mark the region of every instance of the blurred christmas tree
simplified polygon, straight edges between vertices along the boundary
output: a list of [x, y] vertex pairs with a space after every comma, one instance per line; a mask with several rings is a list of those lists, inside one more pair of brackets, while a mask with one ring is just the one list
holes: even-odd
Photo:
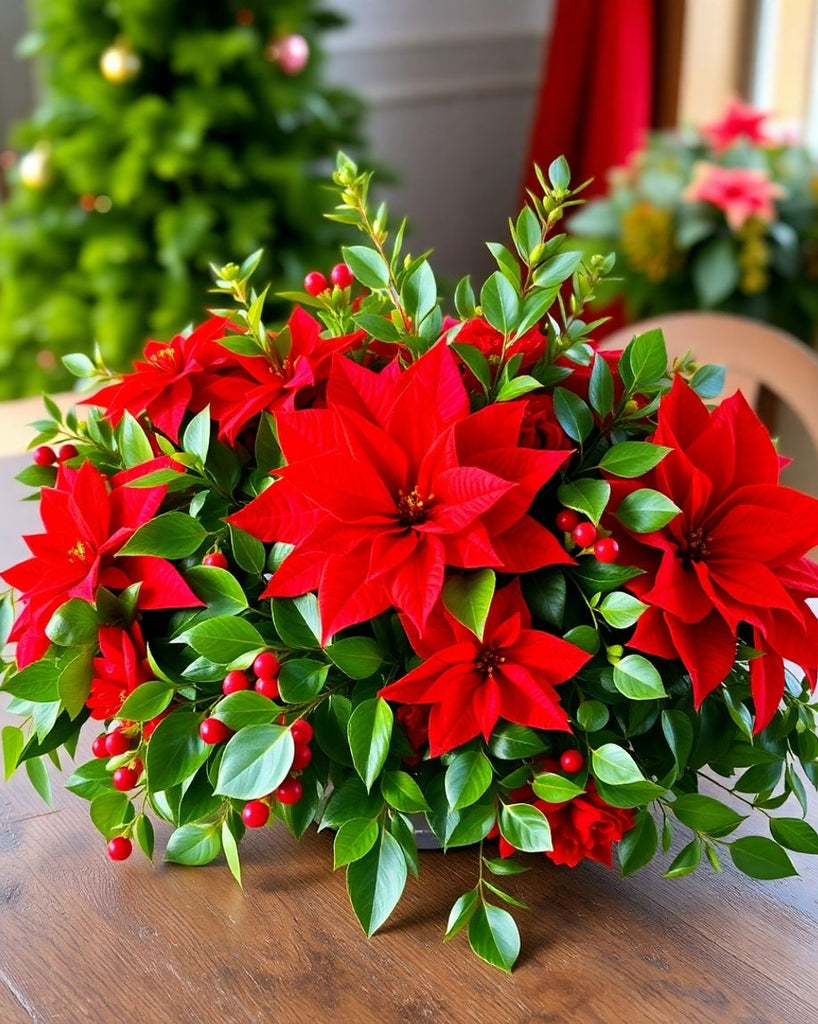
[[148, 336], [166, 338], [203, 314], [209, 283], [208, 262], [242, 257], [263, 246], [267, 255], [260, 275], [292, 285], [308, 267], [321, 264], [330, 226], [322, 218], [321, 160], [356, 143], [361, 110], [354, 97], [323, 84], [319, 38], [341, 20], [312, 0], [33, 0], [33, 30], [21, 43], [22, 52], [37, 59], [42, 100], [32, 119], [18, 126], [13, 139], [21, 154], [7, 174], [11, 193], [0, 209], [0, 398], [67, 384], [59, 357], [73, 351], [91, 352], [96, 340], [110, 366], [123, 369]]

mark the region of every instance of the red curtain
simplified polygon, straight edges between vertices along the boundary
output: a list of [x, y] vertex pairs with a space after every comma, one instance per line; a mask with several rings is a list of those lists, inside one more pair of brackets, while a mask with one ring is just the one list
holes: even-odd
[[533, 167], [534, 162], [546, 169], [551, 160], [563, 153], [570, 164], [574, 183], [593, 177], [595, 181], [583, 195], [590, 196], [604, 190], [606, 170], [624, 161], [639, 144], [646, 129], [650, 127], [653, 78], [653, 0], [558, 0], [555, 22], [547, 52], [543, 82], [538, 99], [525, 176], [525, 187], [537, 188]]

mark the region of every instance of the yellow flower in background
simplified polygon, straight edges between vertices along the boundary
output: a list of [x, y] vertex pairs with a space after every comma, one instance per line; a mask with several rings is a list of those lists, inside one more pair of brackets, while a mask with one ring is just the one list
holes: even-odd
[[770, 252], [765, 239], [766, 227], [765, 223], [757, 217], [750, 217], [738, 232], [740, 247], [737, 259], [741, 272], [739, 287], [746, 294], [757, 294], [766, 290], [769, 284], [769, 276]]
[[654, 205], [646, 201], [638, 201], [622, 215], [622, 249], [631, 266], [652, 281], [657, 282], [664, 280], [678, 266], [679, 256], [674, 239], [674, 223], [672, 211]]

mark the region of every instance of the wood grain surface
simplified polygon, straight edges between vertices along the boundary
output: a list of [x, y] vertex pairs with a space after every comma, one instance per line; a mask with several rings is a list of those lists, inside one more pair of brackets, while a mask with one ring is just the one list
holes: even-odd
[[[420, 881], [411, 880], [393, 919], [368, 942], [349, 909], [342, 871], [332, 874], [332, 835], [309, 833], [299, 846], [281, 826], [249, 834], [242, 845], [244, 890], [238, 887], [222, 862], [200, 869], [161, 864], [169, 827], [159, 824], [155, 866], [136, 853], [126, 864], [110, 864], [83, 801], [63, 791], [55, 777], [55, 807], [46, 808], [22, 774], [0, 788], [0, 1024], [110, 1024], [244, 1024], [248, 1022], [369, 1024], [489, 1022], [493, 1024], [712, 1024], [815, 1024], [818, 1020], [818, 863], [793, 855], [804, 876], [770, 883], [751, 882], [728, 865], [720, 877], [705, 869], [691, 878], [663, 881], [660, 860], [627, 881], [597, 864], [566, 870], [535, 856], [531, 873], [508, 880], [508, 888], [532, 907], [518, 913], [524, 951], [511, 978], [474, 960], [462, 935], [440, 944], [450, 905], [475, 882], [476, 850], [422, 853]], [[16, 505], [20, 487], [4, 487], [0, 501], [0, 562], [4, 567], [24, 554], [18, 534], [35, 526], [36, 505]], [[11, 460], [0, 460], [3, 482], [17, 469]], [[0, 711], [0, 725], [12, 720]]]

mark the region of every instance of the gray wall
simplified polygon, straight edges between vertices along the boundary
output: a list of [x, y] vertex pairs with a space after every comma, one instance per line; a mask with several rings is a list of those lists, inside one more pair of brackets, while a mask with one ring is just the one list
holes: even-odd
[[[481, 242], [505, 238], [507, 216], [515, 212], [531, 118], [533, 96], [541, 69], [543, 44], [551, 21], [553, 0], [328, 0], [351, 21], [347, 28], [328, 39], [331, 78], [360, 92], [371, 106], [368, 133], [376, 157], [393, 169], [400, 184], [386, 191], [395, 214], [408, 213], [415, 229], [409, 240], [413, 251], [433, 247], [438, 275], [454, 278], [465, 272], [488, 269], [489, 261]], [[12, 57], [14, 44], [24, 30], [25, 0], [0, 0], [0, 139], [5, 140], [10, 122], [30, 111], [31, 95], [28, 64]]]

